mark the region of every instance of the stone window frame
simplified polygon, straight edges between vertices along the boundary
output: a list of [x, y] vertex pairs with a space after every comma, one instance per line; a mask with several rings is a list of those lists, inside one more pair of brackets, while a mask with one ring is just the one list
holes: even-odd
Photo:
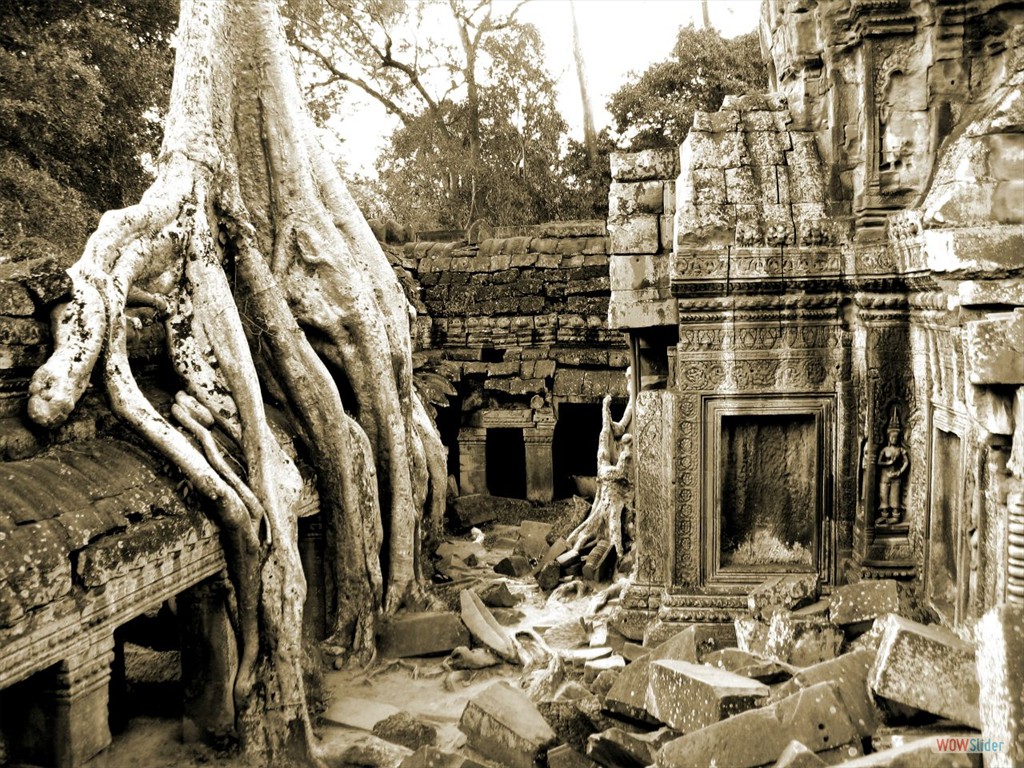
[[[746, 587], [760, 583], [768, 576], [796, 572], [818, 572], [824, 582], [829, 581], [834, 567], [837, 534], [833, 507], [835, 498], [836, 395], [832, 393], [782, 393], [778, 394], [723, 395], [715, 394], [701, 395], [701, 453], [703, 467], [701, 501], [701, 582], [708, 587]], [[762, 416], [812, 416], [816, 438], [817, 467], [816, 476], [817, 522], [813, 539], [814, 564], [811, 569], [781, 565], [756, 568], [720, 565], [720, 502], [717, 497], [722, 481], [720, 474], [720, 454], [723, 417]]]

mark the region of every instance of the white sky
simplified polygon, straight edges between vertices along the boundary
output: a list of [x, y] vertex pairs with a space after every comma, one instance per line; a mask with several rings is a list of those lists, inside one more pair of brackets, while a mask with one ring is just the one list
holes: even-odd
[[[667, 59], [679, 28], [689, 24], [702, 25], [700, 0], [576, 0], [576, 13], [597, 130], [609, 124], [611, 118], [604, 106], [611, 94], [627, 81], [629, 73], [642, 73], [652, 62]], [[570, 7], [568, 0], [531, 0], [519, 12], [519, 20], [533, 24], [539, 29], [544, 41], [547, 68], [558, 83], [558, 106], [574, 137], [582, 140], [582, 110], [573, 56]], [[365, 96], [358, 110], [340, 120], [339, 132], [346, 140], [336, 151], [349, 170], [374, 175], [373, 163], [396, 124], [377, 103]], [[761, 0], [711, 0], [709, 8], [712, 23], [724, 37], [732, 37], [755, 29], [759, 19]], [[496, 0], [495, 5], [498, 11], [511, 10], [516, 0]]]

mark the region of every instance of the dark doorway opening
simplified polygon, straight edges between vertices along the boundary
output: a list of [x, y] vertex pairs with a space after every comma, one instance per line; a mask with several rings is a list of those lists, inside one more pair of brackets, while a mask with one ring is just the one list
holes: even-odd
[[[573, 495], [581, 495], [580, 487], [574, 477], [592, 478], [596, 475], [598, 445], [602, 423], [602, 409], [600, 403], [564, 403], [559, 406], [552, 447], [552, 454], [555, 498], [567, 498]], [[623, 399], [612, 401], [611, 412], [614, 420], [621, 419], [627, 402]], [[586, 488], [589, 484], [585, 479], [581, 485]]]
[[6, 747], [6, 758], [11, 764], [54, 765], [56, 761], [55, 737], [56, 731], [56, 711], [55, 692], [58, 688], [59, 664], [40, 671], [0, 692], [0, 732]]
[[486, 480], [490, 495], [526, 499], [526, 481], [525, 448], [522, 428], [488, 428], [486, 435]]
[[181, 648], [179, 624], [174, 599], [164, 602], [156, 611], [141, 614], [115, 630], [114, 660], [112, 665], [109, 702], [110, 728], [114, 735], [125, 731], [131, 719], [142, 716], [180, 720], [183, 712], [183, 696], [181, 680]]

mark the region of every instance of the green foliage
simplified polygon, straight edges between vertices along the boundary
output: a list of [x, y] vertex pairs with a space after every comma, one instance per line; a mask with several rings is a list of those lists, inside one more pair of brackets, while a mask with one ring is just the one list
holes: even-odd
[[608, 108], [613, 117], [620, 145], [631, 150], [679, 145], [688, 133], [695, 111], [714, 111], [720, 108], [725, 96], [761, 92], [767, 88], [767, 69], [761, 59], [757, 33], [753, 32], [731, 39], [722, 38], [714, 29], [696, 29], [692, 27], [681, 28], [669, 59], [652, 65], [639, 78], [625, 85], [612, 95]]
[[43, 238], [51, 241], [69, 261], [77, 257], [100, 212], [136, 202], [148, 183], [142, 164], [143, 155], [157, 151], [160, 137], [159, 111], [166, 105], [174, 59], [167, 43], [176, 24], [177, 4], [174, 0], [4, 0], [0, 8], [0, 253], [14, 251], [20, 238]]

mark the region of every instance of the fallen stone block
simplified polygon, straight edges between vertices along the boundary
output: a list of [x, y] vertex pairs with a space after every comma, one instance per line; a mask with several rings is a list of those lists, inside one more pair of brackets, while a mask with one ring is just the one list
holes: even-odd
[[979, 706], [979, 690], [974, 647], [951, 632], [936, 626], [920, 624], [892, 613], [877, 622], [880, 628], [881, 636], [873, 668], [869, 675], [869, 686], [876, 695], [977, 728], [982, 727]]
[[625, 667], [625, 661], [621, 655], [610, 655], [588, 661], [584, 663], [584, 683], [592, 683], [600, 673], [611, 670], [620, 670]]
[[678, 737], [678, 733], [666, 727], [649, 733], [632, 733], [616, 727], [589, 736], [585, 754], [598, 764], [607, 768], [644, 768], [654, 763], [657, 752], [663, 745]]
[[352, 697], [344, 697], [333, 702], [321, 716], [324, 721], [336, 725], [359, 729], [371, 732], [376, 724], [401, 712], [398, 708], [389, 704], [372, 700]]
[[575, 750], [583, 754], [586, 747], [588, 737], [598, 730], [597, 726], [580, 706], [580, 700], [555, 698], [536, 702], [537, 709], [554, 731], [560, 741], [571, 746]]
[[773, 698], [782, 698], [804, 688], [830, 681], [835, 684], [851, 718], [860, 735], [865, 738], [872, 736], [881, 724], [882, 716], [868, 688], [868, 679], [875, 656], [870, 650], [860, 649], [797, 671], [793, 678], [773, 691]]
[[[563, 555], [570, 551], [569, 546], [564, 538], [559, 537], [553, 542], [544, 555], [540, 562], [540, 568], [558, 560]], [[558, 564], [561, 568], [561, 563]]]
[[532, 572], [533, 568], [530, 562], [526, 557], [519, 555], [511, 555], [501, 559], [493, 568], [494, 572], [502, 575], [516, 577], [516, 578], [528, 575]]
[[782, 682], [788, 680], [799, 671], [799, 668], [779, 661], [758, 656], [736, 648], [725, 648], [706, 654], [703, 658], [703, 663], [767, 684]]
[[767, 686], [724, 670], [685, 661], [657, 660], [651, 663], [648, 689], [644, 707], [651, 716], [678, 731], [685, 733], [699, 729], [760, 705], [768, 698], [770, 692]]
[[398, 768], [488, 768], [481, 763], [456, 753], [447, 752], [432, 746], [423, 746], [403, 760]]
[[535, 761], [540, 760], [557, 739], [556, 734], [538, 711], [526, 694], [502, 681], [492, 685], [468, 701], [459, 722], [459, 729], [466, 734], [468, 744], [483, 756], [509, 768], [534, 768]]
[[741, 617], [734, 620], [734, 628], [739, 649], [753, 655], [763, 657], [767, 655], [769, 625], [757, 619], [749, 617]]
[[826, 765], [825, 761], [812, 751], [800, 742], [795, 740], [790, 742], [777, 761], [772, 768], [818, 768]]
[[949, 744], [946, 737], [931, 737], [913, 741], [891, 749], [862, 756], [842, 763], [845, 768], [982, 768], [982, 755], [978, 753], [948, 752]]
[[467, 528], [496, 520], [497, 513], [493, 497], [481, 494], [471, 494], [458, 497], [453, 501], [452, 508], [458, 521], [463, 528]]
[[686, 735], [665, 745], [658, 753], [657, 765], [661, 768], [674, 768], [678, 766], [716, 765], [734, 768], [752, 768], [776, 762], [791, 741], [799, 741], [816, 753], [859, 741], [859, 736], [833, 683], [822, 683], [798, 692], [768, 707], [746, 711]]
[[604, 697], [613, 686], [622, 670], [620, 669], [609, 669], [599, 673], [589, 685], [592, 691], [599, 696]]
[[600, 541], [585, 558], [582, 571], [583, 578], [589, 581], [597, 581], [601, 582], [610, 580], [613, 574], [616, 560], [616, 551], [608, 541]]
[[649, 683], [651, 659], [646, 656], [628, 665], [620, 672], [613, 685], [605, 695], [604, 704], [609, 711], [628, 718], [642, 722], [658, 722], [648, 714], [646, 707], [647, 691]]
[[553, 590], [559, 585], [562, 575], [561, 567], [555, 562], [549, 562], [538, 569], [535, 575], [537, 583], [541, 590], [547, 592]]
[[843, 631], [822, 617], [796, 617], [786, 612], [778, 612], [772, 616], [765, 645], [765, 655], [772, 657], [797, 666], [809, 666], [839, 655], [844, 639]]
[[506, 608], [514, 607], [518, 603], [518, 599], [510, 590], [507, 584], [504, 580], [489, 582], [475, 590], [484, 604], [489, 607]]
[[1006, 742], [1006, 752], [991, 755], [987, 766], [994, 768], [1024, 765], [1024, 606], [1004, 604], [988, 611], [976, 625], [975, 634], [978, 643], [976, 664], [980, 691], [980, 715], [985, 735], [992, 739]]
[[804, 603], [813, 601], [817, 597], [819, 588], [819, 578], [817, 573], [778, 575], [767, 580], [751, 591], [748, 597], [748, 609], [754, 618], [769, 618], [776, 610], [788, 610]]
[[589, 662], [611, 656], [613, 651], [611, 647], [607, 646], [587, 646], [589, 647], [575, 648], [561, 651], [559, 655], [568, 663], [573, 666], [582, 668]]
[[822, 598], [817, 601], [793, 610], [792, 614], [797, 617], [816, 616], [827, 617], [830, 604], [829, 598]]
[[548, 768], [596, 768], [597, 764], [590, 759], [582, 755], [567, 744], [563, 744], [550, 750], [547, 755], [547, 760]]
[[399, 614], [387, 620], [382, 624], [378, 638], [378, 651], [382, 656], [404, 658], [402, 657], [425, 656], [448, 653], [457, 647], [469, 645], [469, 633], [457, 614], [447, 612], [421, 612], [415, 613]]
[[399, 712], [377, 722], [373, 727], [372, 733], [376, 736], [387, 741], [415, 750], [422, 746], [436, 744], [437, 738], [437, 731], [435, 727], [405, 712]]
[[536, 521], [526, 520], [519, 525], [519, 539], [514, 549], [514, 554], [521, 554], [531, 559], [539, 560], [547, 553], [550, 548], [547, 538], [553, 529], [551, 524]]
[[945, 737], [957, 739], [968, 739], [981, 737], [983, 733], [965, 727], [947, 720], [939, 721], [922, 725], [913, 725], [881, 726], [871, 738], [870, 742], [872, 751], [880, 752], [902, 746], [913, 741], [937, 737]]
[[672, 659], [697, 663], [704, 661], [705, 655], [720, 649], [736, 646], [736, 633], [734, 625], [722, 623], [701, 623], [691, 625], [673, 635], [668, 639], [656, 646], [651, 652], [654, 659]]
[[550, 627], [542, 632], [543, 639], [553, 648], [562, 649], [572, 649], [587, 645], [589, 641], [589, 634], [580, 619], [570, 619]]
[[496, 620], [475, 592], [464, 590], [460, 594], [460, 603], [462, 622], [474, 639], [504, 659], [513, 663], [519, 663], [518, 652], [512, 639], [504, 629]]
[[841, 586], [835, 589], [830, 597], [829, 616], [832, 622], [839, 625], [848, 625], [872, 620], [879, 616], [899, 611], [899, 597], [896, 581], [890, 579], [865, 581]]

